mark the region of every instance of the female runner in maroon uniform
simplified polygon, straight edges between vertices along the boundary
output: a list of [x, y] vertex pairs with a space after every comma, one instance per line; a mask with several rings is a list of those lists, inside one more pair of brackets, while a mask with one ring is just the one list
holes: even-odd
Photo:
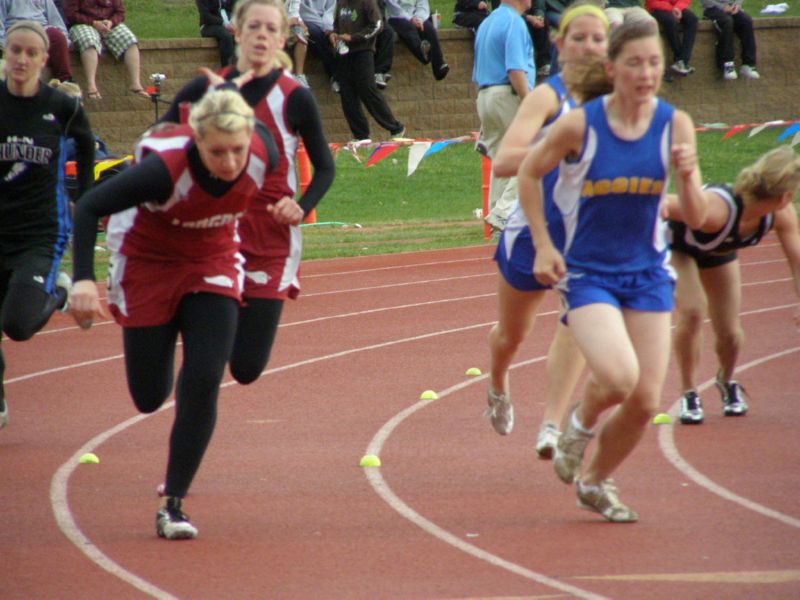
[[98, 218], [111, 214], [107, 239], [113, 254], [109, 275], [109, 304], [117, 322], [122, 325], [128, 386], [137, 408], [145, 414], [158, 410], [172, 391], [175, 348], [179, 333], [183, 342], [183, 363], [176, 386], [176, 415], [171, 434], [165, 486], [166, 504], [157, 512], [157, 534], [168, 539], [195, 538], [198, 532], [180, 508], [199, 465], [214, 429], [219, 388], [234, 339], [242, 284], [242, 270], [235, 224], [261, 188], [266, 171], [278, 160], [270, 133], [261, 126], [256, 127], [253, 111], [236, 91], [222, 90], [207, 95], [192, 111], [188, 125], [167, 125], [143, 138], [136, 149], [136, 164], [80, 199], [75, 214], [75, 278], [70, 307], [77, 322], [86, 328], [101, 310], [93, 270], [93, 251]]
[[[240, 312], [236, 338], [230, 362], [231, 375], [243, 385], [255, 381], [266, 367], [274, 341], [284, 301], [297, 296], [300, 288], [299, 276], [302, 242], [299, 226], [305, 216], [316, 206], [333, 182], [335, 167], [323, 130], [318, 108], [310, 91], [297, 83], [283, 68], [283, 61], [288, 59], [282, 50], [288, 31], [288, 20], [282, 0], [241, 0], [237, 5], [233, 21], [238, 45], [236, 66], [221, 70], [221, 75], [206, 74], [191, 81], [177, 95], [163, 120], [176, 122], [180, 120], [179, 105], [184, 102], [193, 102], [202, 98], [208, 87], [233, 78], [248, 70], [253, 70], [254, 78], [241, 87], [242, 96], [254, 109], [256, 117], [265, 124], [275, 138], [279, 155], [277, 169], [265, 179], [258, 202], [252, 204], [239, 226], [242, 254], [246, 257], [244, 303]], [[313, 178], [299, 202], [294, 200], [298, 187], [296, 168], [296, 154], [301, 141], [313, 166]]]

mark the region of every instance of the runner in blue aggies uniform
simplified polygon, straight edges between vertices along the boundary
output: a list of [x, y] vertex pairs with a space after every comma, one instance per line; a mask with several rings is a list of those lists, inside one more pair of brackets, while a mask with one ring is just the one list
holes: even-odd
[[[659, 210], [672, 162], [683, 215], [691, 227], [700, 226], [705, 218], [706, 201], [701, 189], [692, 118], [656, 97], [665, 67], [656, 21], [626, 18], [611, 34], [607, 60], [581, 80], [588, 85], [596, 73], [609, 78], [614, 90], [561, 117], [544, 141], [533, 148], [520, 169], [520, 200], [528, 216], [536, 250], [534, 274], [542, 283], [557, 283], [567, 308], [565, 319], [590, 369], [583, 398], [572, 413], [557, 446], [554, 465], [558, 477], [568, 483], [576, 481], [579, 507], [601, 513], [610, 522], [638, 521], [638, 514], [621, 502], [609, 477], [637, 445], [658, 406], [669, 359], [672, 298], [674, 283], [666, 240], [666, 227]], [[563, 214], [566, 232], [564, 256], [554, 247], [544, 220], [541, 177], [560, 162], [553, 198]], [[598, 444], [580, 476], [582, 458], [597, 425]], [[578, 91], [584, 99], [589, 92], [578, 81]], [[601, 414], [612, 407], [610, 414], [600, 423]]]
[[[498, 280], [498, 321], [489, 335], [491, 364], [487, 412], [498, 434], [509, 434], [513, 426], [513, 408], [508, 387], [508, 371], [513, 358], [534, 324], [538, 308], [550, 286], [540, 284], [533, 276], [534, 249], [525, 215], [517, 203], [512, 210], [495, 254], [500, 276]], [[590, 57], [601, 58], [605, 56], [608, 42], [608, 19], [598, 5], [588, 0], [580, 0], [569, 7], [562, 16], [556, 41], [562, 66], [561, 73], [538, 86], [523, 100], [511, 125], [508, 129], [493, 162], [494, 173], [499, 177], [514, 176], [532, 144], [544, 138], [554, 122], [576, 105], [576, 100], [568, 95], [562, 75], [569, 76], [574, 67]], [[559, 433], [559, 425], [585, 361], [565, 326], [560, 325], [548, 352], [546, 400], [541, 428], [536, 441], [536, 450], [540, 458], [551, 459]], [[559, 248], [563, 247], [564, 233], [560, 213], [550, 200], [557, 173], [556, 168], [545, 177], [548, 227]]]

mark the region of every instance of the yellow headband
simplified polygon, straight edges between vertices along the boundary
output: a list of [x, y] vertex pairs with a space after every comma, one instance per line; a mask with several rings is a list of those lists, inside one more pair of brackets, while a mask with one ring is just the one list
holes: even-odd
[[576, 18], [585, 15], [592, 15], [599, 19], [604, 25], [607, 31], [609, 27], [608, 19], [604, 11], [599, 7], [589, 4], [585, 4], [566, 10], [562, 16], [559, 24], [558, 37], [562, 39], [570, 23]]

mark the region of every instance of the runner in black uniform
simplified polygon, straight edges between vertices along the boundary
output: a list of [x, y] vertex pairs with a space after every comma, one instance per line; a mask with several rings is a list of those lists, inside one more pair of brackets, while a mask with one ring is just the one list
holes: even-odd
[[[708, 313], [715, 336], [715, 347], [719, 366], [716, 382], [722, 396], [724, 416], [742, 416], [748, 409], [742, 386], [732, 378], [744, 337], [739, 316], [741, 301], [741, 283], [737, 249], [758, 244], [769, 231], [774, 227], [791, 269], [796, 293], [800, 296], [800, 238], [797, 215], [792, 202], [800, 186], [800, 157], [788, 146], [783, 146], [769, 152], [741, 172], [734, 185], [711, 185], [704, 188], [710, 210], [705, 223], [700, 230], [690, 230], [681, 221], [680, 212], [670, 198], [667, 204], [670, 219], [672, 264], [679, 274], [675, 293], [677, 317], [674, 344], [684, 395], [681, 402], [680, 421], [685, 424], [700, 424], [705, 417], [696, 389], [696, 380], [702, 341], [702, 324]], [[795, 321], [800, 326], [800, 308], [795, 315]]]
[[[29, 339], [46, 324], [55, 309], [64, 307], [70, 278], [58, 272], [61, 257], [67, 245], [71, 226], [69, 200], [65, 186], [63, 145], [69, 136], [75, 139], [81, 193], [91, 186], [93, 178], [94, 138], [87, 118], [78, 99], [70, 97], [40, 82], [41, 72], [48, 58], [48, 39], [42, 27], [36, 23], [21, 20], [7, 31], [4, 69], [6, 80], [0, 83], [0, 298], [2, 331], [12, 340], [21, 341]], [[8, 409], [0, 383], [0, 429], [8, 423]], [[0, 351], [0, 382], [4, 376], [5, 364]]]

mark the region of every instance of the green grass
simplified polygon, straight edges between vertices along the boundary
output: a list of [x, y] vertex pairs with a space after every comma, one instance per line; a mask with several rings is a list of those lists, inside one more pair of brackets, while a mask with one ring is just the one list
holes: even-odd
[[[341, 222], [349, 225], [304, 227], [304, 257], [308, 259], [350, 256], [468, 245], [484, 243], [482, 222], [473, 218], [472, 211], [482, 206], [480, 159], [469, 143], [451, 145], [421, 162], [417, 171], [410, 177], [406, 177], [407, 152], [402, 149], [375, 166], [366, 168], [345, 151], [338, 154], [336, 181], [317, 209], [318, 222]], [[751, 139], [745, 131], [723, 141], [724, 132], [698, 133], [698, 149], [704, 182], [728, 182], [734, 179], [739, 170], [776, 145], [776, 139], [783, 128], [767, 129]], [[353, 227], [357, 222], [362, 228]]]
[[[480, 155], [474, 151], [471, 142], [450, 145], [423, 160], [411, 177], [407, 176], [408, 148], [404, 147], [372, 167], [363, 166], [369, 152], [363, 149], [359, 154], [360, 164], [349, 151], [342, 150], [336, 157], [337, 175], [333, 185], [317, 210], [318, 225], [304, 228], [305, 248], [304, 257], [309, 258], [383, 253], [414, 249], [449, 247], [480, 243], [482, 239], [481, 222], [473, 218], [473, 210], [482, 206]], [[325, 225], [326, 222], [344, 223], [348, 226]]]
[[[317, 225], [303, 227], [304, 259], [346, 257], [485, 244], [482, 222], [473, 217], [473, 210], [482, 206], [480, 158], [469, 143], [454, 144], [423, 160], [414, 174], [407, 176], [407, 149], [401, 149], [375, 166], [367, 168], [344, 150], [336, 156], [337, 175], [333, 185], [317, 209]], [[712, 183], [731, 182], [742, 168], [773, 147], [783, 128], [766, 129], [752, 138], [745, 131], [723, 141], [724, 132], [698, 133], [698, 149], [704, 182]], [[108, 254], [99, 251], [96, 258], [98, 279], [104, 279]], [[359, 157], [365, 162], [369, 152], [362, 150]], [[64, 264], [71, 264], [68, 256]]]
[[[125, 0], [126, 23], [141, 39], [199, 37], [199, 21], [197, 11], [193, 0]], [[430, 0], [431, 11], [438, 11], [441, 15], [441, 28], [452, 28], [452, 17], [455, 0]], [[778, 3], [778, 0], [744, 0], [743, 8], [753, 17], [759, 17], [760, 10], [768, 4]], [[790, 7], [788, 11], [778, 16], [800, 16], [800, 2], [790, 2]], [[698, 2], [692, 2], [692, 8], [700, 17], [703, 13]]]

